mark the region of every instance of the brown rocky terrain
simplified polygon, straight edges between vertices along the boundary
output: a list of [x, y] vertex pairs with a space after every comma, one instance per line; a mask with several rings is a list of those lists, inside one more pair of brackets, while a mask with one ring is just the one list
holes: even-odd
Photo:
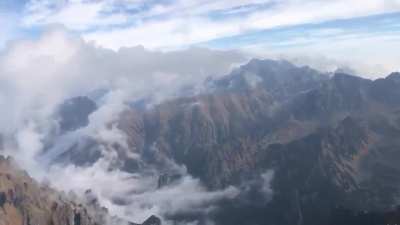
[[105, 224], [101, 217], [92, 217], [86, 208], [80, 204], [69, 200], [51, 188], [41, 185], [35, 181], [25, 172], [19, 169], [11, 158], [0, 157], [0, 225], [65, 225], [69, 224], [78, 225], [96, 225]]
[[[141, 224], [121, 220], [108, 214], [108, 210], [100, 206], [95, 199], [78, 201], [75, 195], [68, 196], [55, 190], [44, 184], [40, 184], [30, 177], [27, 172], [21, 170], [12, 158], [8, 157], [0, 156], [0, 225], [125, 225], [129, 224], [140, 225], [161, 225], [161, 220], [155, 216], [151, 216]], [[90, 193], [90, 189], [86, 192]]]

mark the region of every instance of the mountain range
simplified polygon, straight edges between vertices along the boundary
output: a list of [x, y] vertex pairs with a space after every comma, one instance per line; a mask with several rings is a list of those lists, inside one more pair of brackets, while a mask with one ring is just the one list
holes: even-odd
[[[91, 137], [81, 137], [77, 143], [73, 143], [54, 156], [54, 164], [70, 164], [83, 167], [91, 166], [104, 156], [104, 151], [114, 153], [112, 169], [117, 169], [129, 174], [145, 174], [151, 171], [157, 171], [157, 190], [173, 185], [188, 175], [199, 180], [206, 190], [211, 192], [233, 187], [239, 192], [232, 197], [219, 199], [212, 203], [215, 210], [176, 212], [156, 215], [173, 224], [195, 222], [199, 224], [208, 224], [210, 220], [219, 225], [237, 224], [316, 225], [362, 224], [354, 221], [364, 221], [372, 212], [378, 220], [366, 219], [367, 223], [375, 225], [396, 221], [396, 212], [400, 197], [400, 85], [400, 73], [393, 73], [384, 78], [373, 80], [341, 72], [323, 73], [306, 66], [299, 67], [287, 61], [262, 60], [254, 59], [225, 76], [204, 81], [205, 91], [192, 95], [168, 99], [158, 104], [131, 104], [109, 125], [109, 129], [118, 129], [126, 138], [126, 145], [115, 143], [111, 145], [102, 140]], [[56, 194], [42, 194], [56, 192], [41, 188], [32, 180], [24, 175], [12, 184], [7, 179], [7, 159], [1, 159], [0, 194], [1, 215], [0, 224], [100, 224], [106, 222], [71, 222], [70, 218], [80, 216], [78, 221], [93, 221], [98, 218], [89, 212], [108, 211], [99, 205], [87, 212]], [[63, 102], [55, 114], [61, 130], [55, 137], [61, 137], [88, 126], [90, 115], [98, 109], [96, 101], [86, 96], [80, 96]], [[58, 144], [49, 141], [46, 155]], [[148, 224], [162, 223], [157, 217], [151, 217]], [[129, 207], [129, 203], [118, 200], [118, 205]], [[25, 179], [30, 181], [26, 188]], [[392, 216], [387, 220], [388, 212]]]

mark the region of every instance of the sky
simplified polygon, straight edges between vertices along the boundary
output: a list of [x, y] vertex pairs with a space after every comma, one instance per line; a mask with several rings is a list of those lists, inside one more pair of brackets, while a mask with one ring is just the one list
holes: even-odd
[[146, 48], [166, 51], [196, 46], [218, 49], [239, 49], [266, 57], [283, 56], [292, 58], [327, 59], [346, 62], [363, 68], [362, 72], [369, 70], [381, 74], [400, 69], [397, 60], [400, 56], [400, 0], [231, 0], [66, 0], [0, 0], [0, 48], [5, 46], [10, 40], [36, 38], [49, 29], [61, 28], [99, 46], [116, 50], [121, 48], [141, 45]]

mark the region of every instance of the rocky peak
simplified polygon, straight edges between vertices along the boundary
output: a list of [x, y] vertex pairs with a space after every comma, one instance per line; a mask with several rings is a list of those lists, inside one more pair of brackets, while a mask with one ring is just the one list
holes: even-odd
[[147, 220], [142, 223], [142, 225], [161, 225], [161, 220], [157, 217], [153, 215], [152, 216], [147, 219]]
[[372, 87], [370, 91], [372, 98], [382, 103], [392, 105], [396, 105], [400, 104], [400, 73], [396, 72], [391, 74], [385, 78], [378, 79], [374, 81]]
[[154, 215], [152, 215], [141, 224], [138, 224], [130, 222], [129, 225], [160, 225], [162, 224], [161, 219]]
[[270, 94], [279, 99], [286, 98], [307, 90], [317, 87], [321, 82], [330, 78], [325, 74], [321, 73], [306, 66], [302, 67], [296, 66], [285, 60], [266, 60], [252, 59], [251, 61], [235, 70], [230, 74], [216, 81], [215, 81], [217, 88], [225, 90], [227, 89], [232, 90], [247, 90], [257, 88], [265, 89]]
[[385, 78], [391, 80], [397, 83], [400, 83], [400, 72], [394, 72], [392, 73]]

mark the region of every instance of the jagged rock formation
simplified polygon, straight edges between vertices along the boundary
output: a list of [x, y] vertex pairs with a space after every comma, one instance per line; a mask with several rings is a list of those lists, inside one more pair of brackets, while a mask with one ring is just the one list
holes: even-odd
[[[87, 199], [82, 199], [82, 202], [71, 200], [75, 196], [66, 196], [47, 186], [38, 183], [34, 180], [24, 171], [19, 169], [11, 157], [6, 158], [0, 155], [0, 225], [117, 225], [136, 224], [121, 220], [108, 214], [108, 210], [98, 205], [97, 199], [90, 196], [91, 190], [86, 191]], [[161, 219], [153, 215], [146, 220], [141, 224], [135, 225], [161, 225]]]
[[0, 225], [68, 225], [98, 225], [105, 224], [102, 218], [93, 218], [89, 213], [87, 209], [81, 205], [68, 200], [66, 198], [50, 188], [39, 184], [29, 177], [27, 173], [17, 168], [12, 159], [0, 156]]

